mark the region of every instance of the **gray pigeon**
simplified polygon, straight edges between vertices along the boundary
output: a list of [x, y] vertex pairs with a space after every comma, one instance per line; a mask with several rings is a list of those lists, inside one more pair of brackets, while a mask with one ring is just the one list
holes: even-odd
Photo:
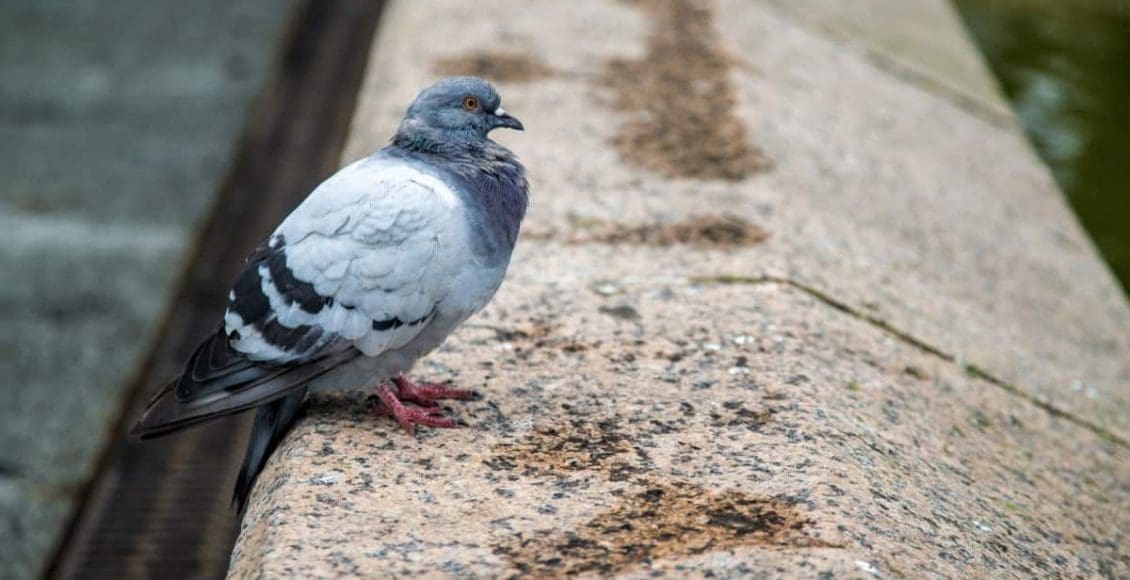
[[181, 376], [169, 383], [149, 405], [132, 432], [143, 438], [155, 437], [217, 417], [257, 407], [254, 427], [232, 501], [242, 509], [256, 476], [293, 421], [308, 392], [375, 387], [379, 412], [390, 416], [411, 433], [414, 425], [454, 427], [434, 400], [471, 398], [474, 392], [409, 381], [404, 373], [493, 297], [504, 277], [529, 200], [524, 168], [510, 151], [487, 137], [496, 128], [524, 129], [522, 123], [501, 108], [499, 94], [486, 81], [468, 76], [440, 80], [417, 95], [388, 146], [340, 170], [317, 187], [251, 255], [235, 283], [220, 329], [197, 348]]

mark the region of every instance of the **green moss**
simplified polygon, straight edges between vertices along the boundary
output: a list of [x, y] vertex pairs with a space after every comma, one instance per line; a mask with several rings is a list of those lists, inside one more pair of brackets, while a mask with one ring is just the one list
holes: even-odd
[[920, 380], [925, 380], [929, 378], [929, 377], [924, 371], [917, 367], [913, 365], [907, 365], [904, 369], [904, 373], [913, 377]]
[[693, 276], [689, 278], [690, 282], [694, 284], [754, 284], [766, 281], [760, 278], [736, 275], [727, 275], [726, 274], [713, 276]]

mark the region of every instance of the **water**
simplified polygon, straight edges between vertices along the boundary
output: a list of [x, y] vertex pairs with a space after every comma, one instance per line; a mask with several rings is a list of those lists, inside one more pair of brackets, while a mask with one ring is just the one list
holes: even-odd
[[1048, 163], [1081, 220], [1126, 290], [1130, 287], [1130, 0], [953, 0], [993, 70], [1041, 156]]

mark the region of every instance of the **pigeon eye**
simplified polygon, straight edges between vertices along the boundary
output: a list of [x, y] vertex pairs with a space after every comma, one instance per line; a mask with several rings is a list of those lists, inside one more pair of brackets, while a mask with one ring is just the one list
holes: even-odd
[[478, 110], [480, 105], [479, 101], [476, 97], [470, 96], [466, 96], [462, 102], [462, 106], [465, 110], [470, 111], [474, 111]]

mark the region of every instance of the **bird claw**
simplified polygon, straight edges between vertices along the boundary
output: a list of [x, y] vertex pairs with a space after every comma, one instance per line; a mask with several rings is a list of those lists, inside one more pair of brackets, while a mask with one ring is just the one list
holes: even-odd
[[410, 435], [414, 435], [416, 425], [422, 425], [437, 428], [454, 428], [459, 424], [452, 419], [444, 416], [441, 408], [421, 408], [401, 407], [400, 412], [392, 411], [382, 404], [373, 410], [378, 415], [391, 417]]
[[478, 393], [472, 390], [450, 388], [438, 383], [414, 383], [401, 374], [392, 379], [398, 390], [398, 400], [411, 402], [423, 407], [437, 407], [436, 400], [470, 400], [478, 398]]
[[[416, 384], [401, 375], [392, 379], [397, 388], [397, 393], [386, 385], [378, 386], [375, 393], [381, 402], [372, 409], [376, 415], [392, 417], [410, 435], [414, 434], [415, 425], [423, 425], [436, 428], [452, 428], [464, 424], [445, 416], [444, 411], [435, 401], [442, 399], [454, 399], [465, 400], [477, 398], [479, 394], [471, 390], [453, 389], [437, 384]], [[406, 406], [404, 402], [414, 403], [417, 407]]]

